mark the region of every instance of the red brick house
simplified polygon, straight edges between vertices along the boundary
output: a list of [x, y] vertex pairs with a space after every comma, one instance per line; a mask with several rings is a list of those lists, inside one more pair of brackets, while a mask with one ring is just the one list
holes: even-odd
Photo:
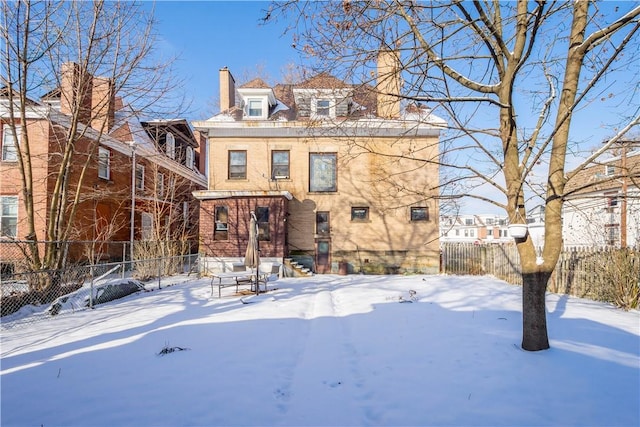
[[[203, 140], [199, 134], [193, 132], [187, 121], [182, 119], [147, 121], [138, 120], [115, 94], [112, 83], [107, 79], [91, 76], [85, 79], [91, 86], [80, 102], [82, 110], [77, 131], [82, 134], [75, 145], [73, 161], [68, 170], [60, 171], [61, 144], [71, 125], [70, 117], [75, 84], [81, 71], [78, 65], [67, 62], [61, 69], [61, 85], [37, 100], [28, 100], [25, 123], [21, 123], [17, 112], [18, 103], [14, 96], [14, 112], [12, 117], [7, 88], [0, 92], [0, 150], [0, 201], [2, 209], [0, 238], [4, 241], [44, 240], [51, 219], [49, 213], [57, 175], [65, 172], [70, 195], [78, 194], [76, 214], [72, 224], [74, 241], [105, 242], [140, 240], [148, 230], [147, 217], [153, 207], [171, 212], [171, 227], [186, 227], [185, 235], [197, 236], [198, 204], [191, 192], [206, 188], [201, 147]], [[36, 236], [28, 235], [23, 191], [24, 183], [20, 167], [20, 150], [25, 157], [24, 140], [28, 138], [33, 174], [33, 192]], [[101, 257], [115, 259], [125, 256], [122, 249], [109, 248]], [[69, 253], [70, 260], [80, 260], [85, 256], [80, 249]]]

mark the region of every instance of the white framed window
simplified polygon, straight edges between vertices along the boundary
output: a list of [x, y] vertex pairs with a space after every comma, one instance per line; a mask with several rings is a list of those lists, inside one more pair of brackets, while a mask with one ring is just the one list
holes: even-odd
[[611, 176], [615, 175], [615, 166], [611, 164], [607, 165], [605, 165], [605, 175], [607, 176]]
[[135, 185], [136, 189], [141, 191], [144, 190], [144, 183], [145, 169], [143, 165], [138, 164], [136, 165], [135, 178]]
[[162, 172], [157, 174], [156, 187], [156, 192], [157, 197], [162, 197], [164, 196], [165, 184], [165, 176]]
[[336, 118], [336, 109], [335, 100], [326, 98], [314, 98], [311, 102], [311, 109], [312, 117], [317, 119], [330, 118]]
[[15, 238], [17, 235], [18, 203], [18, 196], [0, 196], [0, 237], [6, 237]]
[[21, 127], [16, 127], [15, 129], [16, 131], [14, 135], [13, 129], [10, 126], [6, 125], [3, 127], [2, 148], [2, 161], [14, 162], [18, 160], [18, 152], [17, 147], [19, 143], [21, 135]]
[[252, 99], [250, 98], [247, 103], [247, 116], [251, 118], [263, 118], [263, 100], [259, 98]]
[[167, 156], [171, 158], [171, 159], [175, 159], [175, 138], [173, 134], [169, 132], [166, 135], [166, 148], [165, 146]]
[[98, 177], [103, 179], [110, 180], [110, 164], [111, 154], [110, 150], [99, 146], [98, 159]]
[[194, 151], [192, 147], [188, 146], [186, 150], [186, 165], [189, 169], [193, 169], [194, 167]]

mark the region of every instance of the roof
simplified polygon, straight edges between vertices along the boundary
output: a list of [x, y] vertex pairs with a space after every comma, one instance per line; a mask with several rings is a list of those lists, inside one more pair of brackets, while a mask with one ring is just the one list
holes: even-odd
[[[620, 176], [624, 174], [621, 170], [622, 158], [617, 156], [585, 168], [574, 175], [565, 185], [565, 194], [572, 196], [600, 191], [614, 190], [621, 187]], [[626, 166], [628, 170], [630, 178], [627, 184], [639, 187], [640, 179], [640, 151], [633, 151], [626, 154]], [[615, 167], [613, 175], [607, 175], [607, 166], [611, 166]]]
[[252, 88], [269, 89], [271, 88], [265, 81], [259, 78], [256, 78], [240, 86], [240, 88]]

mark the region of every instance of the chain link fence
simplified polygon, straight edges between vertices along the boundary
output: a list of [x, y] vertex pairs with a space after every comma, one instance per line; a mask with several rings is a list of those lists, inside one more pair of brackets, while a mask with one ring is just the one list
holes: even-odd
[[[191, 242], [135, 242], [133, 250], [128, 242], [105, 242], [99, 253], [86, 247], [96, 242], [52, 243], [65, 251], [65, 267], [60, 269], [33, 268], [34, 258], [32, 248], [33, 242], [12, 242], [0, 242], [0, 328], [4, 329], [48, 319], [70, 312], [91, 308], [98, 304], [113, 300], [144, 289], [143, 282], [156, 284], [161, 289], [161, 278], [181, 274], [199, 276], [198, 254], [193, 249], [198, 247]], [[43, 248], [48, 243], [37, 243]]]

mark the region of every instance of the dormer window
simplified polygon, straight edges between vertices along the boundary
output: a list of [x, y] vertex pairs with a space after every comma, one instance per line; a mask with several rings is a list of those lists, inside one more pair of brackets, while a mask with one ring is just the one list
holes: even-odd
[[321, 116], [327, 116], [327, 118], [330, 114], [330, 101], [328, 100], [317, 100], [316, 105], [316, 115]]
[[272, 89], [266, 86], [266, 83], [259, 81], [252, 81], [257, 87], [244, 86], [238, 89], [238, 92], [242, 98], [242, 102], [244, 119], [251, 120], [268, 120], [270, 109], [276, 105], [277, 101], [274, 93]]
[[312, 118], [319, 119], [332, 118], [336, 118], [336, 104], [335, 100], [331, 99], [323, 98], [314, 98], [311, 103], [311, 108]]
[[251, 118], [262, 118], [263, 114], [263, 103], [261, 99], [250, 99], [248, 100], [248, 104], [247, 115]]

